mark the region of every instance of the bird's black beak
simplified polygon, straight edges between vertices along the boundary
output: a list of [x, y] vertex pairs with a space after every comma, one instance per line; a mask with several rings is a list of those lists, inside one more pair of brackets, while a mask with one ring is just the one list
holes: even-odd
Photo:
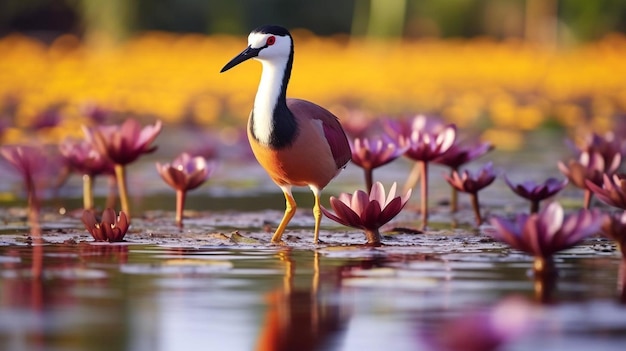
[[257, 56], [261, 49], [260, 48], [256, 48], [256, 49], [249, 46], [248, 47], [230, 61], [221, 69], [220, 74], [243, 62], [249, 59], [253, 58]]

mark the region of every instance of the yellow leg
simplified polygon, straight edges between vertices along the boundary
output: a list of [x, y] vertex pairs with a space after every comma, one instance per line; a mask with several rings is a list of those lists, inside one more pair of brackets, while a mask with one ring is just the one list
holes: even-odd
[[322, 212], [320, 206], [320, 191], [317, 187], [311, 186], [310, 187], [313, 192], [314, 196], [314, 202], [313, 213], [315, 221], [314, 234], [314, 244], [318, 244], [319, 234], [319, 229], [322, 216]]
[[280, 243], [282, 240], [282, 235], [286, 227], [294, 215], [296, 211], [297, 206], [295, 201], [292, 195], [290, 186], [281, 186], [286, 200], [286, 207], [284, 215], [278, 227], [272, 237], [271, 242], [274, 243]]

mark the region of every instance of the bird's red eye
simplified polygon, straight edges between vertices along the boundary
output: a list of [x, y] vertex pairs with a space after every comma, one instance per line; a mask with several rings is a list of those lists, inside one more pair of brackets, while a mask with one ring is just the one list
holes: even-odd
[[273, 45], [275, 43], [276, 39], [274, 36], [269, 36], [271, 37], [268, 37], [266, 41], [266, 45], [269, 46]]

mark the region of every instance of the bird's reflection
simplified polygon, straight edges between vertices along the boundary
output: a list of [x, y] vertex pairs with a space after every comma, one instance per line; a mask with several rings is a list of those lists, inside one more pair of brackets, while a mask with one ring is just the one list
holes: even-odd
[[319, 255], [317, 251], [312, 252], [312, 267], [303, 267], [312, 270], [309, 281], [303, 286], [294, 284], [296, 273], [296, 262], [290, 249], [284, 249], [278, 253], [278, 257], [284, 264], [285, 271], [283, 283], [281, 287], [268, 293], [265, 297], [267, 304], [267, 311], [264, 318], [261, 333], [257, 340], [256, 350], [261, 351], [298, 350], [315, 350], [332, 349], [333, 341], [341, 337], [344, 325], [347, 318], [345, 311], [342, 311], [338, 303], [329, 301], [328, 295], [336, 294], [338, 290], [336, 283], [332, 281], [330, 289], [325, 289], [323, 296], [320, 292], [320, 268]]

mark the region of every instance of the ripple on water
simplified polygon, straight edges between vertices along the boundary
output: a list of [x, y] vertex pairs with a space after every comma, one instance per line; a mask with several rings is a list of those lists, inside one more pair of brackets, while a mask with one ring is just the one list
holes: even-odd
[[[44, 270], [40, 273], [43, 279], [54, 279], [77, 280], [81, 280], [104, 279], [108, 277], [107, 273], [103, 270], [80, 268], [49, 268]], [[8, 269], [0, 272], [0, 277], [7, 279], [12, 279], [33, 278], [33, 271], [30, 269]]]
[[222, 272], [230, 270], [234, 267], [230, 261], [216, 260], [192, 259], [170, 259], [161, 263], [145, 264], [124, 264], [120, 267], [120, 271], [125, 274], [142, 275], [148, 275], [197, 274], [210, 274]]

